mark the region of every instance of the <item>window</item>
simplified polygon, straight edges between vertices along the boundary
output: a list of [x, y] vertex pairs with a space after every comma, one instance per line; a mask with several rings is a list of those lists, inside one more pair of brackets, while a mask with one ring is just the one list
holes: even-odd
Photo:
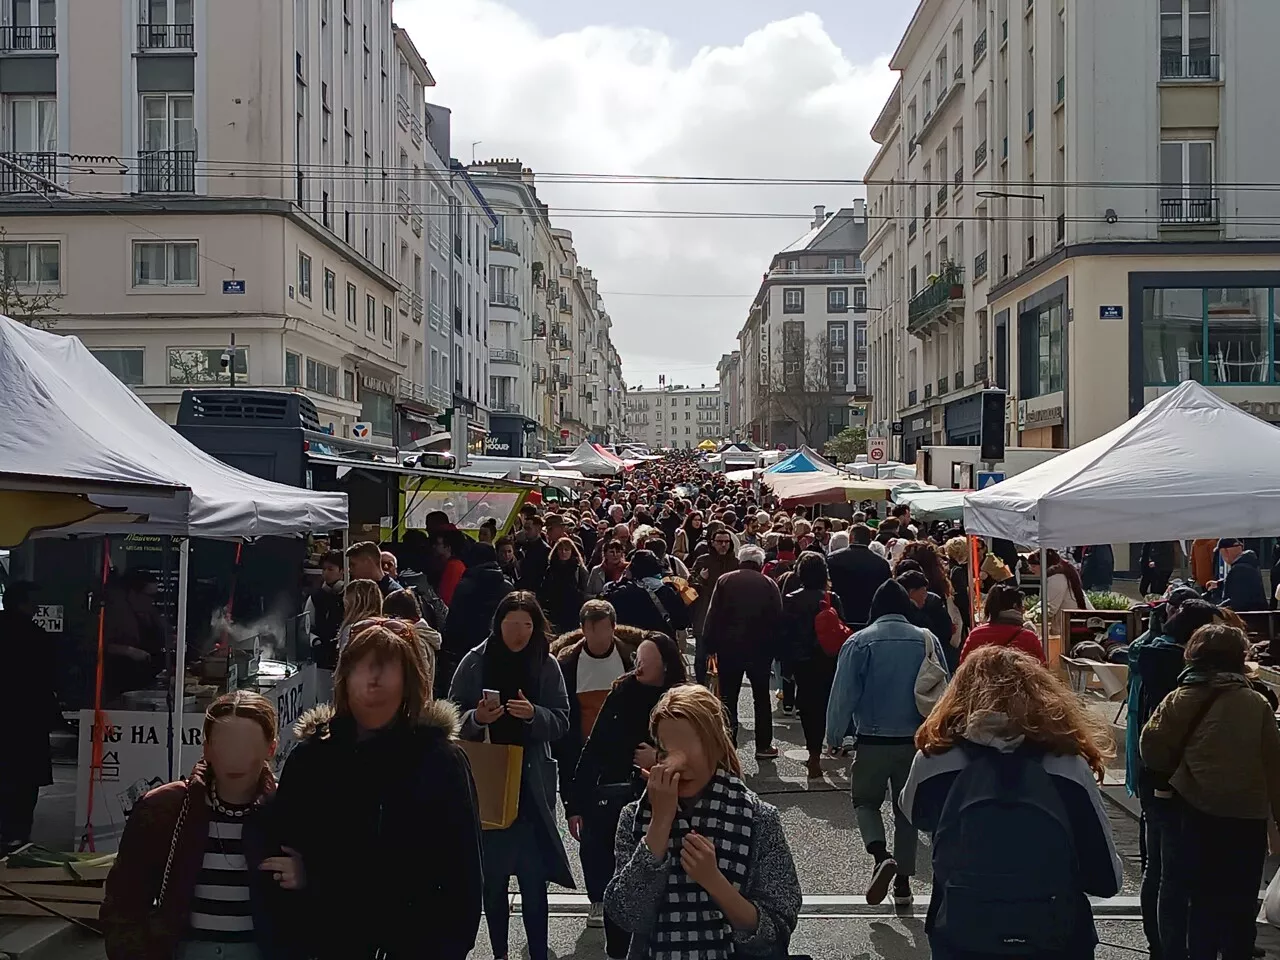
[[393, 433], [394, 402], [392, 397], [367, 390], [361, 390], [361, 419], [370, 423], [374, 434], [390, 437]]
[[865, 287], [854, 287], [854, 307], [858, 310], [865, 310], [867, 305], [867, 292]]
[[195, 286], [199, 284], [198, 265], [198, 243], [194, 241], [174, 241], [166, 242], [134, 241], [133, 246], [133, 287], [156, 286]]
[[8, 282], [18, 285], [48, 285], [56, 287], [60, 284], [60, 246], [58, 242], [40, 241], [36, 242], [18, 242], [0, 243], [0, 272]]
[[832, 324], [828, 326], [828, 344], [831, 348], [842, 350], [846, 348], [847, 344], [847, 328], [845, 324]]
[[142, 153], [184, 150], [194, 151], [196, 146], [193, 99], [192, 94], [148, 94], [141, 97]]
[[312, 299], [312, 259], [309, 255], [299, 252], [298, 257], [298, 292], [301, 297], [309, 301]]
[[827, 313], [842, 313], [847, 311], [848, 307], [848, 288], [842, 287], [827, 288]]
[[867, 331], [865, 325], [857, 325], [855, 329], [855, 344], [858, 349], [865, 349], [867, 342]]
[[6, 150], [19, 153], [53, 153], [57, 151], [57, 118], [56, 97], [14, 97], [7, 99], [4, 119], [7, 129], [3, 144]]
[[691, 405], [691, 399], [687, 396], [684, 401], [684, 405], [687, 407]]
[[300, 387], [302, 383], [302, 356], [294, 352], [286, 351], [284, 361], [284, 386], [289, 387]]
[[1160, 191], [1161, 221], [1166, 223], [1201, 222], [1216, 222], [1218, 218], [1216, 200], [1213, 194], [1213, 143], [1209, 141], [1165, 141], [1160, 144]]
[[343, 380], [343, 389], [342, 398], [351, 401], [356, 400], [356, 380], [354, 371], [348, 370], [343, 370], [342, 374]]
[[846, 360], [832, 360], [830, 363], [830, 373], [832, 379], [843, 379], [846, 375]]
[[339, 386], [339, 369], [311, 358], [306, 360], [306, 389], [328, 396], [337, 397]]
[[[228, 382], [230, 378], [229, 368], [223, 366], [223, 357], [228, 348], [218, 347], [214, 348], [169, 348], [168, 353], [168, 383], [178, 385], [193, 385], [212, 384]], [[234, 371], [237, 378], [248, 378], [247, 352], [249, 348], [239, 346], [234, 354]]]
[[346, 310], [346, 321], [349, 326], [354, 327], [357, 325], [357, 300], [358, 294], [356, 285], [349, 282], [347, 283]]
[[845, 258], [841, 257], [830, 257], [828, 260], [828, 272], [833, 273], [843, 273], [845, 270]]
[[691, 420], [692, 416], [691, 417], [691, 412], [687, 411], [685, 413], [685, 417], [684, 417], [686, 421]]
[[804, 313], [804, 298], [805, 292], [803, 288], [786, 288], [783, 292], [783, 313]]
[[377, 327], [377, 305], [376, 298], [371, 295], [366, 295], [366, 334], [370, 336], [376, 335]]
[[1275, 293], [1267, 288], [1157, 288], [1145, 290], [1142, 322], [1144, 382], [1148, 385], [1171, 385], [1188, 379], [1211, 385], [1280, 382], [1280, 372], [1272, 373], [1276, 361], [1271, 349]]
[[94, 349], [90, 351], [96, 359], [124, 384], [132, 386], [142, 385], [144, 381], [144, 350], [140, 348], [119, 348], [115, 349]]
[[332, 270], [325, 267], [324, 274], [323, 308], [326, 312], [331, 314], [336, 311], [336, 273]]
[[1217, 78], [1217, 58], [1214, 52], [1212, 0], [1160, 0], [1161, 79], [1205, 80]]
[[[1063, 301], [1059, 298], [1050, 303], [1022, 315], [1019, 322], [1020, 349], [1021, 353], [1020, 373], [1022, 398], [1034, 398], [1063, 390]], [[941, 363], [946, 349], [940, 347], [939, 362]]]
[[390, 305], [384, 305], [383, 310], [383, 339], [384, 343], [391, 344], [393, 337], [393, 312]]

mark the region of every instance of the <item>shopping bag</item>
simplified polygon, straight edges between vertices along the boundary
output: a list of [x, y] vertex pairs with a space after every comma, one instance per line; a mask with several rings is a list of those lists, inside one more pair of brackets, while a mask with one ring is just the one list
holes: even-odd
[[664, 577], [664, 581], [673, 587], [686, 606], [690, 606], [697, 600], [699, 595], [697, 590], [689, 584], [688, 580], [684, 578], [676, 576]]
[[470, 741], [459, 741], [459, 745], [468, 756], [479, 803], [481, 825], [484, 830], [505, 829], [513, 824], [518, 812], [524, 749], [520, 746]]
[[1275, 927], [1280, 927], [1280, 871], [1272, 879], [1266, 889], [1259, 914], [1257, 918], [1258, 922], [1264, 922]]
[[706, 673], [707, 685], [709, 690], [718, 697], [720, 696], [720, 682], [717, 655], [712, 654], [707, 657]]

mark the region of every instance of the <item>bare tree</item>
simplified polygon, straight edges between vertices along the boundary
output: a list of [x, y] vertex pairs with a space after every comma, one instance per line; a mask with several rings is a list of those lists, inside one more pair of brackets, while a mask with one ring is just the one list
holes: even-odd
[[827, 440], [829, 409], [847, 403], [847, 366], [844, 373], [832, 374], [832, 361], [847, 361], [844, 353], [834, 354], [824, 334], [805, 339], [802, 322], [789, 329], [785, 326], [781, 343], [772, 350], [767, 379], [759, 386], [770, 422], [782, 420], [794, 423], [804, 444], [817, 448]]
[[10, 257], [16, 257], [18, 248], [22, 249], [22, 256], [27, 257], [26, 244], [6, 244], [6, 230], [0, 226], [0, 313], [22, 324], [39, 329], [51, 329], [56, 322], [56, 305], [62, 296], [61, 292], [42, 290], [40, 281], [29, 281], [29, 264], [25, 261], [21, 264], [8, 262]]

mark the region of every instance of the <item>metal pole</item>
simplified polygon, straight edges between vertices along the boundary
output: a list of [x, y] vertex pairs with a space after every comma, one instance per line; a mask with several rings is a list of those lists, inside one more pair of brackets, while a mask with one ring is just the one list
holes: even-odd
[[1042, 545], [1039, 549], [1040, 573], [1040, 602], [1041, 636], [1042, 646], [1047, 663], [1049, 659], [1049, 632], [1047, 602], [1047, 549]]
[[236, 372], [235, 370], [237, 358], [236, 337], [233, 331], [230, 336], [230, 354], [228, 366], [230, 375], [230, 386], [233, 390], [236, 385]]
[[181, 759], [183, 733], [185, 729], [183, 711], [186, 659], [186, 645], [188, 610], [189, 562], [190, 539], [184, 536], [180, 542], [178, 578], [176, 645], [174, 676], [174, 698], [172, 722], [175, 731], [171, 746], [171, 764], [175, 778], [185, 774]]

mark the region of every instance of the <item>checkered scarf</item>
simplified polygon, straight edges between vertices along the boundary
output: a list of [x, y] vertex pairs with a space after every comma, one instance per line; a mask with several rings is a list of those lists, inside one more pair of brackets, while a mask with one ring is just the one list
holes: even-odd
[[[650, 937], [649, 954], [651, 960], [731, 960], [734, 955], [733, 936], [731, 925], [703, 888], [686, 874], [681, 864], [680, 853], [683, 839], [691, 830], [710, 840], [716, 848], [719, 869], [734, 887], [741, 891], [746, 882], [752, 840], [754, 811], [747, 788], [741, 780], [721, 769], [692, 807], [679, 809], [671, 831], [667, 854], [670, 862], [664, 903], [659, 908], [654, 929]], [[642, 841], [652, 816], [647, 794], [640, 802], [634, 828], [637, 843]]]

